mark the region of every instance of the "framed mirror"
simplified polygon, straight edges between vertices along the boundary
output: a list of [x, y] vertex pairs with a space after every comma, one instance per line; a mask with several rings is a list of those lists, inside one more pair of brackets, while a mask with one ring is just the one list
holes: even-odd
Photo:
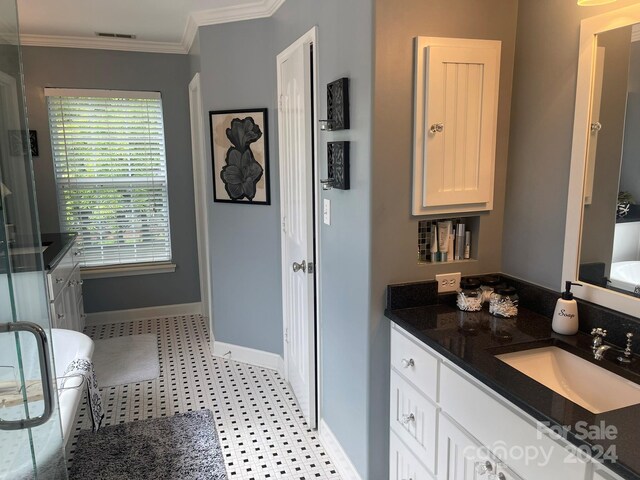
[[576, 297], [636, 316], [640, 313], [640, 5], [634, 5], [583, 20], [581, 24], [578, 74], [563, 266], [563, 280], [577, 280], [582, 286], [575, 289]]

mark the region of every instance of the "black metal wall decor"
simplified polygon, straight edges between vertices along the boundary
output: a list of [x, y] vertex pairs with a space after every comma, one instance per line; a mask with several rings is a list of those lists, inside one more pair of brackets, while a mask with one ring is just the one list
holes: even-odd
[[331, 187], [337, 189], [346, 190], [350, 190], [350, 170], [349, 153], [350, 141], [339, 141], [337, 142], [328, 142], [327, 149], [328, 175]]
[[349, 106], [349, 79], [345, 77], [332, 82], [327, 85], [327, 129], [332, 131], [350, 129]]

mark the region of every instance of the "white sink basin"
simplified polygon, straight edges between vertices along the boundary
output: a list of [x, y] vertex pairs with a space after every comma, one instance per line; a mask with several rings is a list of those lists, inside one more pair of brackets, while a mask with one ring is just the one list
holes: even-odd
[[601, 413], [622, 408], [640, 403], [640, 386], [616, 374], [611, 372], [560, 348], [551, 346], [498, 355], [495, 357], [516, 369], [550, 389], [595, 414]]

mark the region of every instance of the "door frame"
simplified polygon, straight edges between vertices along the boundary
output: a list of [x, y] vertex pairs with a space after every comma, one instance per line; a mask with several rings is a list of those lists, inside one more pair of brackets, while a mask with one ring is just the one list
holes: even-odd
[[[276, 65], [277, 79], [277, 96], [278, 106], [280, 102], [280, 60], [302, 45], [310, 44], [313, 46], [312, 51], [311, 97], [310, 102], [313, 109], [311, 121], [312, 125], [312, 150], [314, 158], [314, 163], [312, 172], [313, 204], [312, 210], [313, 214], [314, 246], [314, 302], [315, 326], [313, 330], [315, 351], [315, 371], [310, 374], [315, 378], [311, 379], [315, 385], [315, 411], [310, 412], [311, 428], [317, 429], [321, 419], [322, 378], [321, 371], [322, 350], [321, 331], [322, 308], [320, 300], [322, 296], [322, 287], [321, 234], [321, 192], [319, 180], [320, 176], [320, 163], [318, 155], [318, 105], [318, 27], [314, 25], [311, 29], [277, 55]], [[283, 314], [283, 334], [284, 376], [288, 380], [288, 359], [286, 333], [287, 329], [286, 320]], [[290, 265], [285, 265], [284, 244], [281, 239], [281, 247], [282, 251], [281, 264], [283, 275], [289, 271]], [[284, 299], [284, 281], [281, 285], [282, 294]], [[278, 139], [280, 149], [280, 137]]]
[[213, 339], [213, 314], [211, 266], [209, 224], [208, 211], [207, 207], [213, 199], [207, 186], [208, 172], [208, 162], [206, 162], [206, 150], [203, 107], [200, 74], [196, 73], [189, 84], [189, 97], [193, 177], [194, 185], [194, 202], [196, 218], [196, 231], [201, 301], [201, 314], [208, 316], [211, 336]]

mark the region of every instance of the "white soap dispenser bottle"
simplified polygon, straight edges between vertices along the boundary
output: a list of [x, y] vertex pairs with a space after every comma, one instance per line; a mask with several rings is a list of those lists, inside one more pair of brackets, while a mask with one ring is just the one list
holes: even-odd
[[577, 303], [573, 296], [571, 289], [571, 285], [582, 286], [581, 284], [566, 281], [566, 288], [561, 297], [557, 302], [554, 313], [552, 323], [552, 328], [554, 332], [564, 335], [575, 335], [578, 331], [578, 312]]

